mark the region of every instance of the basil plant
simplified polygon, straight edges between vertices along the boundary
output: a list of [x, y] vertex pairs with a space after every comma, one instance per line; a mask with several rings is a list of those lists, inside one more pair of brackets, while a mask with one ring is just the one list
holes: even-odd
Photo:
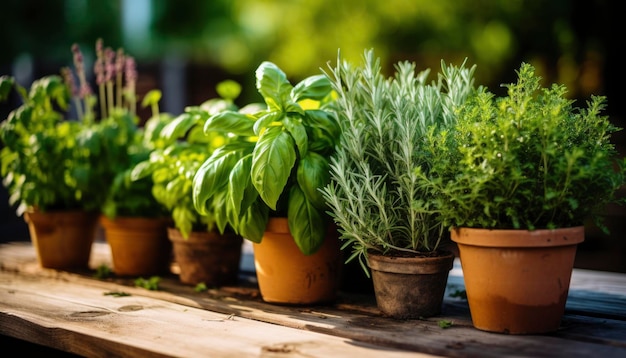
[[300, 250], [307, 255], [315, 252], [321, 247], [331, 221], [326, 213], [327, 207], [319, 189], [325, 186], [330, 180], [329, 161], [340, 133], [335, 117], [327, 109], [332, 103], [332, 89], [328, 78], [321, 74], [308, 77], [294, 86], [289, 81], [286, 75], [276, 64], [265, 61], [256, 69], [256, 88], [263, 98], [266, 105], [249, 105], [236, 111], [226, 110], [209, 117], [204, 126], [205, 133], [218, 132], [227, 134], [228, 141], [216, 150], [200, 167], [194, 176], [193, 189], [193, 199], [196, 210], [201, 213], [214, 209], [216, 224], [222, 232], [228, 223], [241, 236], [255, 243], [261, 242], [269, 217], [287, 217], [291, 234]]

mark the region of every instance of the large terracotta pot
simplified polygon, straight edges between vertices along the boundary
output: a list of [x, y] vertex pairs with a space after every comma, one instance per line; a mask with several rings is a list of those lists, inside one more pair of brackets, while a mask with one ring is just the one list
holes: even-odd
[[56, 269], [65, 269], [88, 268], [92, 246], [95, 237], [98, 221], [98, 213], [78, 211], [52, 211], [48, 212], [32, 211], [26, 211], [23, 216], [28, 226], [31, 239], [37, 254], [38, 261], [41, 267]]
[[329, 303], [336, 299], [341, 277], [342, 259], [339, 240], [336, 230], [331, 229], [322, 246], [317, 252], [311, 255], [304, 255], [297, 246], [289, 230], [287, 218], [270, 218], [261, 243], [253, 243], [254, 262], [260, 292], [263, 300], [270, 303], [299, 305]]
[[221, 234], [216, 231], [191, 232], [186, 239], [177, 228], [168, 228], [168, 236], [173, 245], [174, 259], [180, 270], [179, 278], [182, 283], [194, 285], [203, 283], [209, 287], [215, 287], [237, 283], [243, 243], [242, 237], [232, 233]]
[[149, 276], [169, 273], [172, 260], [172, 245], [167, 236], [167, 227], [171, 221], [158, 218], [126, 217], [118, 217], [112, 220], [102, 214], [100, 221], [104, 229], [106, 240], [110, 247], [114, 273], [119, 276]]
[[564, 313], [577, 246], [584, 241], [584, 226], [551, 230], [494, 230], [467, 228], [457, 228], [452, 231], [452, 240], [458, 244], [463, 274], [472, 321], [475, 328], [486, 331], [510, 334], [535, 334], [555, 331], [559, 328], [561, 319]]
[[421, 256], [405, 257], [386, 256], [372, 253], [368, 253], [368, 264], [371, 270], [374, 292], [378, 308], [386, 315], [399, 319], [412, 319], [435, 316], [441, 313], [442, 305], [449, 272], [452, 268], [455, 256], [448, 251], [439, 256], [425, 257]]

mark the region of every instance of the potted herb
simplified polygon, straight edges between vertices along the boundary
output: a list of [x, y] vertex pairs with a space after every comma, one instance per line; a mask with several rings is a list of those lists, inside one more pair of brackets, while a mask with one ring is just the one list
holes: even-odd
[[148, 119], [143, 127], [139, 127], [132, 133], [127, 150], [129, 161], [125, 167], [120, 167], [107, 193], [106, 200], [103, 205], [100, 220], [107, 241], [110, 247], [115, 274], [121, 276], [147, 276], [168, 273], [170, 269], [172, 248], [167, 236], [167, 228], [171, 220], [166, 207], [157, 200], [153, 194], [154, 181], [151, 175], [134, 180], [132, 174], [135, 167], [149, 158], [152, 153], [165, 145], [159, 137], [160, 130], [173, 119], [171, 115], [159, 112], [158, 107], [153, 105], [160, 100], [160, 91], [152, 90], [145, 95], [142, 105], [153, 107], [153, 115]]
[[236, 234], [227, 226], [222, 234], [217, 228], [212, 208], [202, 215], [195, 209], [192, 196], [193, 178], [200, 165], [207, 160], [216, 148], [224, 143], [226, 139], [223, 135], [216, 133], [203, 133], [204, 123], [209, 116], [224, 110], [237, 110], [234, 100], [239, 96], [241, 88], [238, 83], [231, 81], [223, 81], [217, 85], [217, 91], [221, 98], [211, 99], [198, 106], [185, 108], [185, 112], [163, 127], [160, 132], [160, 137], [165, 143], [164, 148], [155, 149], [146, 160], [135, 165], [130, 176], [133, 181], [140, 181], [150, 176], [152, 180], [152, 193], [155, 199], [168, 210], [172, 224], [168, 229], [168, 236], [173, 246], [174, 259], [179, 269], [180, 282], [195, 285], [202, 283], [210, 287], [237, 283], [241, 256], [242, 237]]
[[[64, 268], [87, 267], [94, 237], [100, 208], [105, 199], [105, 193], [115, 174], [114, 163], [124, 163], [124, 157], [118, 149], [122, 139], [133, 124], [131, 115], [125, 112], [112, 117], [96, 119], [94, 107], [97, 102], [86, 80], [83, 58], [79, 47], [75, 44], [72, 48], [74, 56], [74, 71], [64, 67], [59, 75], [49, 75], [34, 81], [28, 91], [9, 76], [0, 77], [0, 100], [6, 99], [13, 88], [21, 96], [23, 104], [11, 112], [1, 125], [0, 134], [3, 145], [1, 153], [3, 182], [10, 194], [10, 203], [17, 206], [17, 214], [25, 217], [41, 266], [51, 268]], [[72, 103], [78, 119], [68, 119]], [[75, 85], [74, 77], [79, 78], [79, 86]]]
[[[204, 162], [195, 175], [193, 197], [196, 209], [203, 214], [209, 208], [215, 208], [216, 222], [221, 231], [228, 224], [239, 234], [253, 243], [256, 272], [262, 297], [267, 302], [302, 304], [335, 300], [341, 265], [339, 245], [336, 232], [326, 212], [327, 208], [319, 189], [329, 182], [328, 158], [333, 151], [339, 132], [335, 119], [325, 108], [331, 100], [331, 88], [328, 79], [322, 74], [309, 77], [293, 86], [280, 68], [271, 62], [264, 62], [256, 69], [256, 88], [266, 102], [264, 106], [245, 107], [238, 111], [223, 111], [210, 117], [204, 126], [204, 131], [228, 134], [229, 141], [219, 148]], [[309, 277], [286, 277], [297, 272], [309, 273]], [[281, 256], [265, 258], [267, 254], [277, 254]]]
[[602, 229], [601, 215], [607, 204], [620, 201], [615, 194], [625, 181], [624, 165], [610, 141], [610, 135], [617, 130], [602, 113], [607, 98], [594, 95], [585, 107], [574, 107], [574, 101], [566, 98], [567, 87], [556, 84], [543, 88], [533, 66], [523, 62], [517, 73], [517, 82], [506, 85], [507, 95], [499, 98], [484, 89], [469, 99], [459, 110], [455, 129], [431, 138], [429, 153], [434, 159], [429, 172], [422, 172], [425, 185], [433, 190], [433, 205], [438, 208], [447, 225], [452, 226], [452, 239], [458, 243], [467, 296], [474, 326], [482, 330], [511, 334], [543, 333], [557, 330], [564, 311], [577, 244], [584, 241], [584, 221], [593, 218]]
[[382, 72], [380, 61], [370, 49], [364, 53], [362, 65], [356, 66], [338, 58], [336, 67], [330, 69], [329, 77], [338, 96], [334, 107], [341, 129], [341, 138], [331, 162], [331, 182], [323, 188], [323, 193], [344, 242], [343, 248], [353, 251], [347, 260], [358, 259], [367, 274], [371, 270], [377, 304], [383, 314], [402, 319], [433, 316], [440, 313], [449, 271], [452, 267], [454, 255], [446, 246], [446, 227], [439, 214], [430, 207], [431, 195], [419, 185], [418, 175], [412, 168], [419, 168], [427, 173], [433, 162], [425, 151], [428, 136], [449, 129], [453, 122], [454, 112], [474, 89], [473, 69], [442, 64], [442, 70], [436, 81], [428, 82], [429, 69], [417, 73], [415, 64], [407, 61], [396, 63], [394, 77], [387, 78]]

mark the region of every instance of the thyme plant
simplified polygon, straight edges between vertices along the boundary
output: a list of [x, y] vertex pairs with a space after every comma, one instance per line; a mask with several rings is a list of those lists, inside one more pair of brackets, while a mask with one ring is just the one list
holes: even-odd
[[428, 82], [430, 68], [417, 73], [415, 62], [397, 62], [395, 76], [387, 78], [383, 75], [379, 59], [370, 50], [365, 52], [361, 66], [354, 66], [338, 57], [337, 65], [327, 73], [337, 94], [334, 107], [341, 129], [341, 138], [331, 161], [331, 182], [321, 190], [330, 208], [330, 214], [337, 224], [344, 243], [341, 249], [352, 248], [353, 252], [348, 261], [358, 257], [364, 270], [368, 251], [388, 255], [435, 255], [446, 231], [438, 212], [432, 205], [430, 192], [420, 187], [415, 167], [427, 172], [433, 164], [425, 149], [429, 134], [446, 130], [455, 123], [454, 112], [474, 90], [474, 67], [446, 65], [443, 61], [436, 81]]
[[625, 182], [624, 159], [619, 159], [609, 136], [618, 129], [602, 114], [607, 98], [594, 95], [584, 108], [575, 107], [572, 100], [565, 98], [567, 87], [555, 84], [543, 89], [533, 66], [524, 62], [518, 71], [518, 82], [505, 85], [509, 92], [503, 97], [496, 97], [485, 89], [479, 91], [460, 108], [456, 130], [430, 137], [429, 155], [433, 158], [433, 165], [428, 173], [418, 171], [435, 195], [434, 203], [440, 210], [447, 225], [482, 228], [513, 229], [549, 229], [583, 225], [586, 219], [593, 218], [600, 229], [606, 230], [600, 219], [608, 203], [624, 201], [614, 195]]

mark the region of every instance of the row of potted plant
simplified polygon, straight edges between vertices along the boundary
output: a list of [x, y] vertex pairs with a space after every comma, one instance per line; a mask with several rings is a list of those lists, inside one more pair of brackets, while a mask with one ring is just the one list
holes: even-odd
[[[223, 272], [194, 279], [181, 267], [181, 280], [192, 284], [211, 279], [216, 285], [235, 283], [242, 238], [252, 241], [259, 290], [264, 301], [281, 304], [315, 304], [333, 302], [340, 288], [346, 263], [359, 262], [364, 273], [372, 278], [377, 304], [382, 313], [399, 320], [440, 315], [448, 275], [458, 246], [472, 319], [477, 329], [510, 334], [542, 333], [557, 330], [564, 310], [577, 243], [583, 242], [585, 220], [594, 219], [599, 226], [606, 204], [623, 201], [615, 195], [625, 181], [625, 167], [609, 138], [616, 129], [602, 113], [606, 98], [595, 95], [584, 108], [575, 107], [561, 84], [543, 88], [531, 64], [520, 65], [517, 83], [507, 84], [508, 94], [499, 98], [474, 82], [475, 66], [443, 64], [433, 80], [430, 68], [418, 72], [414, 62], [397, 62], [394, 75], [387, 78], [373, 50], [366, 50], [359, 65], [338, 58], [336, 63], [293, 86], [280, 67], [265, 61], [256, 70], [256, 87], [264, 102], [240, 107], [234, 104], [241, 88], [229, 81], [217, 88], [221, 97], [188, 109], [176, 118], [156, 110], [143, 128], [136, 126], [136, 114], [122, 106], [84, 128], [100, 125], [103, 131], [123, 130], [112, 137], [125, 143], [100, 148], [123, 148], [116, 166], [107, 167], [110, 157], [84, 169], [106, 171], [98, 178], [109, 180], [98, 189], [108, 195], [89, 208], [104, 213], [102, 224], [123, 213], [114, 203], [133, 198], [130, 188], [144, 188], [130, 204], [156, 203], [155, 217], [166, 218], [160, 228], [176, 229], [182, 239], [172, 239], [177, 260], [182, 261], [183, 251], [176, 243], [196, 243], [186, 254], [197, 264], [214, 251], [197, 247], [194, 232], [227, 234], [236, 265], [210, 264]], [[40, 122], [59, 132], [63, 116], [47, 103], [37, 104], [36, 100], [55, 98], [61, 107], [68, 101], [68, 92], [57, 98], [51, 95], [70, 89], [57, 78], [44, 95], [38, 94], [39, 83], [33, 84], [31, 97], [2, 124], [2, 174], [14, 200], [22, 202], [22, 207], [49, 211], [60, 206], [32, 200], [29, 192], [44, 193], [28, 176], [35, 172], [25, 166], [26, 155], [43, 155], [31, 137], [43, 131], [30, 126]], [[52, 189], [70, 187], [74, 203], [82, 203], [88, 189], [74, 187], [79, 172], [59, 165], [70, 160], [46, 161], [64, 172], [55, 176], [41, 169], [37, 177], [58, 182]], [[64, 131], [48, 144], [70, 147]], [[124, 249], [135, 262], [146, 253]], [[171, 258], [160, 256], [161, 271], [168, 269]], [[145, 105], [157, 106], [158, 98], [144, 100]], [[530, 253], [539, 255], [539, 262], [525, 258]], [[114, 256], [114, 270], [124, 273]], [[503, 290], [515, 288], [511, 299]], [[136, 214], [147, 217], [148, 207]], [[0, 88], [6, 94], [6, 78]]]

